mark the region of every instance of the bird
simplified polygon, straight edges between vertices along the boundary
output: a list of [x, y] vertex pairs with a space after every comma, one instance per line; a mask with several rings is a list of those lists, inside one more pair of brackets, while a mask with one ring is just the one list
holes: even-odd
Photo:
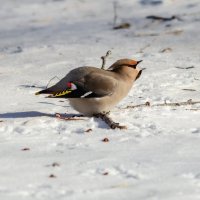
[[72, 70], [62, 79], [57, 83], [51, 87], [45, 89], [35, 93], [35, 95], [45, 94], [49, 94], [48, 98], [64, 98], [68, 99], [71, 106], [77, 111], [82, 114], [86, 116], [93, 116], [97, 114], [104, 113], [109, 113], [121, 100], [127, 96], [132, 87], [134, 82], [142, 75], [142, 70], [136, 66], [143, 60], [138, 61], [126, 58], [118, 60], [112, 64], [109, 68], [105, 69], [101, 69], [96, 67], [85, 66], [76, 68]]

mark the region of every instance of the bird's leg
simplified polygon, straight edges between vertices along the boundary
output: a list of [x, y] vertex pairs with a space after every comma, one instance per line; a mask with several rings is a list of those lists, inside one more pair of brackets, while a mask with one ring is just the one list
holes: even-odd
[[78, 115], [80, 114], [70, 116], [68, 117], [62, 116], [61, 114], [57, 113], [55, 114], [56, 118], [64, 120], [84, 120], [84, 119], [80, 117], [84, 117], [84, 115]]
[[127, 129], [127, 127], [125, 126], [119, 125], [119, 123], [114, 122], [108, 115], [107, 113], [97, 113], [99, 114], [95, 114], [94, 117], [100, 118], [112, 129], [117, 129], [115, 128], [123, 129]]

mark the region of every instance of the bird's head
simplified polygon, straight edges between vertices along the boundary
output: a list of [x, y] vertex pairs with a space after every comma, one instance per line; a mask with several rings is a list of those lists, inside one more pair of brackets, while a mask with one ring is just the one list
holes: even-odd
[[138, 68], [137, 65], [141, 62], [143, 61], [141, 60], [137, 61], [130, 59], [121, 59], [117, 61], [107, 69], [110, 71], [112, 71], [120, 74], [130, 78], [133, 80], [135, 80], [139, 78], [142, 72], [142, 69]]

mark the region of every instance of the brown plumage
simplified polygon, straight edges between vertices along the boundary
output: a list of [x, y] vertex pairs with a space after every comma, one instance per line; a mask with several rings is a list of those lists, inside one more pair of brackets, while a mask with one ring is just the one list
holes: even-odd
[[127, 95], [131, 88], [134, 82], [141, 74], [142, 70], [138, 69], [137, 66], [141, 61], [137, 61], [129, 59], [122, 59], [117, 61], [106, 70], [93, 67], [80, 67], [70, 71], [64, 78], [55, 85], [51, 87], [36, 93], [37, 95], [42, 93], [51, 94], [50, 98], [68, 98], [71, 105], [77, 111], [86, 115], [92, 115], [100, 113], [104, 113], [108, 112]]

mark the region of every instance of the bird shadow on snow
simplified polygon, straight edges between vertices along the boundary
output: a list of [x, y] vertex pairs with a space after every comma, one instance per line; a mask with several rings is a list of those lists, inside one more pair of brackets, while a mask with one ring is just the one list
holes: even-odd
[[[56, 118], [56, 115], [54, 114], [44, 113], [36, 111], [26, 111], [24, 112], [12, 112], [4, 113], [0, 113], [0, 118], [11, 118], [9, 119], [16, 118], [22, 118], [39, 117], [45, 116], [49, 117]], [[103, 129], [108, 129], [108, 125], [100, 119], [96, 118], [94, 118], [94, 122], [98, 124], [97, 127]], [[78, 114], [74, 114], [70, 113], [69, 114], [63, 113], [65, 114], [58, 113], [63, 117], [67, 118], [74, 117], [75, 115], [79, 116]]]
[[[56, 114], [44, 113], [36, 111], [26, 111], [24, 112], [16, 112], [4, 113], [0, 113], [0, 118], [22, 118], [37, 117], [47, 116], [48, 117], [56, 118]], [[61, 114], [63, 113], [59, 113], [61, 116], [67, 118], [73, 117], [77, 114], [70, 113], [66, 114], [67, 113]]]
[[27, 85], [20, 85], [20, 87], [27, 88], [34, 88], [41, 89], [45, 89], [45, 87], [43, 86], [30, 85], [26, 84]]
[[103, 121], [99, 118], [93, 117], [94, 119], [95, 124], [97, 124], [97, 127], [101, 129], [109, 129], [109, 126]]
[[55, 117], [55, 114], [41, 113], [43, 112], [33, 111], [26, 111], [24, 112], [13, 112], [3, 113], [1, 114], [0, 112], [0, 118], [22, 118], [35, 117], [46, 116], [51, 117]]
[[[40, 117], [44, 116], [56, 118], [56, 114], [44, 113], [36, 111], [26, 111], [24, 112], [12, 112], [4, 113], [0, 113], [0, 118], [23, 118], [36, 117]], [[67, 118], [72, 117], [76, 114], [69, 113], [69, 114], [64, 113], [66, 114], [58, 113], [61, 115], [63, 116], [61, 117], [65, 117]]]

